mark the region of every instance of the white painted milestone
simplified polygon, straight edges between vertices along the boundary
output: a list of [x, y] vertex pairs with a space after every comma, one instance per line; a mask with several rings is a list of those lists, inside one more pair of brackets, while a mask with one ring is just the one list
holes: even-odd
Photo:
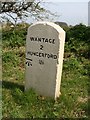
[[64, 49], [65, 37], [65, 31], [59, 26], [54, 23], [50, 22], [38, 22], [32, 25], [28, 28], [28, 32], [26, 42], [26, 77], [25, 86], [25, 90], [27, 90], [31, 88], [33, 88], [39, 95], [52, 97], [52, 98], [56, 99], [60, 94], [60, 89], [61, 79], [63, 60]]

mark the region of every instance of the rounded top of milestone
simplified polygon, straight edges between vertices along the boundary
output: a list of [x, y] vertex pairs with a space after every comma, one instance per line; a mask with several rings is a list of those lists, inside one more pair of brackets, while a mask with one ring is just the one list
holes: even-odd
[[52, 22], [42, 21], [38, 22], [32, 23], [34, 24], [29, 27], [32, 27], [36, 25], [40, 25], [39, 24], [41, 25], [42, 24], [46, 26], [50, 26], [54, 28], [59, 32], [63, 32], [64, 31], [63, 28], [62, 28], [58, 25]]

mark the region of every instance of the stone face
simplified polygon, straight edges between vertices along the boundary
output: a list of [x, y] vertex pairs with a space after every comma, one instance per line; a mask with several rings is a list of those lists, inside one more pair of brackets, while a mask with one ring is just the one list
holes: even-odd
[[28, 30], [27, 38], [26, 43], [26, 75], [25, 90], [28, 90], [29, 88], [33, 88], [39, 95], [52, 97], [52, 98], [56, 99], [58, 96], [59, 98], [60, 90], [61, 76], [62, 72], [63, 56], [64, 50], [65, 34], [64, 30], [62, 28], [55, 24], [50, 22], [38, 22], [29, 27]]

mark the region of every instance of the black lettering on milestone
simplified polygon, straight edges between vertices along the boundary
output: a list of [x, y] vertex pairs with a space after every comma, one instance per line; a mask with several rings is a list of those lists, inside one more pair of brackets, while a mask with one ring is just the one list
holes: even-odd
[[37, 38], [35, 38], [35, 41], [37, 41]]
[[41, 38], [38, 38], [38, 42], [41, 42]]
[[38, 52], [35, 52], [34, 55], [37, 56], [38, 56]]
[[43, 45], [40, 45], [40, 50], [43, 50]]
[[39, 64], [41, 65], [44, 65], [44, 60], [39, 60]]
[[38, 52], [34, 52], [34, 56], [38, 56]]
[[32, 56], [33, 55], [32, 52], [29, 51], [26, 53]]
[[50, 58], [50, 56], [51, 55], [47, 54], [47, 57]]
[[54, 55], [54, 59], [57, 59], [57, 55]]
[[45, 53], [45, 58], [47, 55], [47, 53]]
[[29, 50], [26, 54], [28, 55], [29, 54]]
[[52, 43], [55, 44], [55, 39], [53, 39]]
[[33, 41], [34, 41], [34, 37], [30, 37], [30, 40]]
[[33, 54], [33, 52], [30, 52], [31, 57]]
[[26, 60], [26, 64], [29, 66], [32, 66], [32, 59], [26, 58], [27, 62]]
[[32, 61], [32, 59], [26, 58], [28, 60]]
[[53, 58], [53, 54], [51, 54], [50, 57]]
[[45, 38], [42, 38], [43, 42], [45, 42]]
[[49, 39], [49, 43], [52, 43], [52, 39]]
[[49, 43], [48, 42], [48, 39], [46, 37], [45, 42]]
[[42, 53], [42, 57], [44, 57], [44, 53]]
[[42, 57], [42, 53], [39, 53], [39, 57]]

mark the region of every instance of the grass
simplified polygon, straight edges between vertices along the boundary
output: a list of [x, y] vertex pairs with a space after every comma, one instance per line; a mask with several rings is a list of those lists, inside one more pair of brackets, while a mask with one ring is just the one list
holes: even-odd
[[[74, 51], [67, 50], [67, 44], [66, 42], [65, 50], [62, 79], [61, 88], [61, 96], [55, 101], [52, 99], [37, 95], [33, 89], [28, 90], [30, 91], [24, 92], [25, 71], [25, 48], [23, 45], [11, 47], [9, 46], [10, 44], [8, 40], [3, 40], [3, 58], [2, 56], [3, 64], [3, 71], [2, 69], [3, 74], [2, 93], [3, 93], [2, 98], [2, 112], [3, 118], [52, 118], [70, 118], [68, 119], [75, 118], [88, 118], [88, 111], [89, 113], [88, 105], [89, 107], [88, 100], [88, 92], [90, 68], [90, 63], [89, 59], [86, 55], [85, 57], [85, 52], [88, 51], [87, 44], [82, 48], [82, 46], [80, 47], [78, 51], [72, 52]], [[8, 44], [7, 45], [7, 41], [8, 41]]]

